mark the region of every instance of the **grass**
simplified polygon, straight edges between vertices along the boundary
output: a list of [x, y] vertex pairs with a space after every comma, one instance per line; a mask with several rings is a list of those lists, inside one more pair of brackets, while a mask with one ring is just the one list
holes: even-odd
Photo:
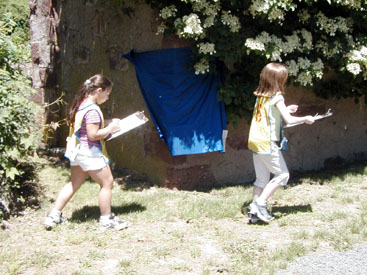
[[295, 175], [287, 188], [277, 191], [269, 204], [276, 218], [271, 224], [249, 224], [244, 208], [251, 202], [252, 185], [231, 186], [209, 190], [205, 192], [172, 190], [148, 185], [142, 176], [132, 183], [122, 179], [116, 180], [113, 196], [112, 207], [114, 213], [132, 224], [127, 230], [101, 233], [98, 229], [99, 212], [97, 198], [99, 186], [87, 180], [63, 211], [69, 222], [50, 231], [45, 231], [42, 226], [43, 219], [51, 208], [58, 192], [69, 179], [69, 168], [46, 160], [40, 160], [39, 178], [43, 188], [40, 209], [27, 209], [22, 216], [14, 217], [7, 222], [7, 229], [0, 231], [0, 274], [221, 274], [274, 274], [280, 269], [285, 269], [288, 263], [305, 254], [320, 250], [343, 250], [367, 240], [367, 204], [363, 199], [367, 194], [367, 164], [362, 163], [344, 168], [337, 172], [326, 171]]

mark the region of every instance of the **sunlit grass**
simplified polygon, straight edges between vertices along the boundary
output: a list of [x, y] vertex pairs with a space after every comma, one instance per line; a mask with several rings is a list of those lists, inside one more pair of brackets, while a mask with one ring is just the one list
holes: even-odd
[[271, 224], [260, 223], [252, 225], [248, 223], [246, 208], [252, 198], [252, 184], [215, 188], [206, 192], [173, 190], [155, 186], [144, 186], [130, 189], [126, 186], [115, 184], [112, 201], [112, 211], [120, 218], [128, 221], [132, 224], [130, 228], [119, 232], [109, 231], [103, 233], [98, 230], [99, 207], [98, 200], [99, 185], [89, 180], [79, 190], [65, 208], [64, 213], [67, 223], [48, 232], [42, 229], [42, 219], [50, 209], [59, 191], [69, 180], [69, 169], [60, 166], [46, 165], [40, 171], [40, 178], [45, 190], [42, 203], [42, 208], [22, 217], [15, 218], [10, 230], [0, 231], [0, 274], [103, 274], [112, 270], [117, 274], [173, 274], [177, 273], [202, 274], [275, 274], [277, 270], [286, 268], [288, 263], [299, 257], [317, 249], [322, 245], [338, 250], [348, 249], [357, 243], [367, 240], [367, 203], [363, 198], [367, 196], [366, 168], [362, 165], [353, 166], [335, 174], [320, 172], [299, 176], [292, 181], [287, 188], [277, 191], [271, 199], [269, 205], [276, 218]]

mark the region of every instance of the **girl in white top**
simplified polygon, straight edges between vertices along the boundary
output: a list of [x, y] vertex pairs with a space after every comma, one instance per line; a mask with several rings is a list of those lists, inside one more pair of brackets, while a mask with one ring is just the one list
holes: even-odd
[[119, 230], [127, 227], [127, 223], [120, 220], [111, 213], [111, 202], [113, 183], [113, 178], [109, 164], [107, 153], [105, 149], [104, 138], [111, 133], [119, 129], [118, 125], [114, 120], [105, 128], [104, 123], [103, 115], [98, 105], [102, 104], [107, 101], [112, 90], [113, 83], [103, 75], [98, 74], [86, 80], [77, 94], [69, 114], [70, 130], [70, 134], [67, 140], [67, 147], [65, 155], [70, 161], [71, 175], [71, 182], [64, 186], [57, 197], [54, 207], [48, 216], [45, 220], [44, 225], [46, 229], [51, 230], [56, 224], [63, 223], [61, 212], [65, 206], [75, 193], [89, 176], [100, 185], [100, 189], [98, 197], [99, 206], [101, 215], [99, 221], [100, 227]]
[[[269, 63], [263, 69], [260, 75], [259, 85], [257, 89], [254, 93], [257, 98], [250, 129], [248, 144], [249, 149], [253, 151], [253, 159], [256, 176], [253, 192], [253, 201], [249, 207], [249, 214], [253, 222], [258, 218], [265, 222], [269, 222], [275, 218], [267, 211], [267, 201], [278, 188], [287, 184], [289, 177], [289, 173], [281, 151], [282, 131], [283, 119], [286, 124], [291, 124], [303, 122], [307, 124], [312, 124], [314, 120], [313, 116], [296, 117], [290, 114], [297, 112], [298, 105], [292, 105], [286, 106], [284, 100], [284, 87], [288, 77], [288, 72], [284, 65], [277, 63]], [[271, 174], [275, 176], [270, 180]]]

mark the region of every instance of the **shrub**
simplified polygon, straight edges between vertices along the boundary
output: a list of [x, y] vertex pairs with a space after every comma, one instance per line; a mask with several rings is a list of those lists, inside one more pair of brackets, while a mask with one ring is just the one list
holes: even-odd
[[30, 81], [20, 68], [20, 64], [24, 64], [30, 60], [30, 48], [28, 37], [25, 33], [28, 33], [26, 24], [20, 24], [21, 20], [16, 16], [9, 13], [0, 15], [0, 127], [0, 220], [11, 211], [15, 209], [26, 201], [28, 196], [33, 192], [34, 166], [32, 159], [32, 154], [39, 146], [41, 139], [40, 122], [39, 115], [42, 108], [31, 100], [31, 96], [35, 92], [31, 87]]

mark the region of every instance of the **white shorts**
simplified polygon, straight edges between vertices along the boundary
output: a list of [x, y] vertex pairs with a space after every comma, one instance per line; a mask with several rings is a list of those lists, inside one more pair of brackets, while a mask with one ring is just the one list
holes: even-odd
[[[100, 151], [92, 150], [88, 152], [88, 153], [83, 150], [77, 153], [74, 161], [70, 161], [70, 166], [80, 166], [84, 172], [85, 171], [98, 170], [103, 168], [106, 167], [109, 163], [109, 159], [104, 156]], [[94, 149], [95, 147], [91, 148]]]

